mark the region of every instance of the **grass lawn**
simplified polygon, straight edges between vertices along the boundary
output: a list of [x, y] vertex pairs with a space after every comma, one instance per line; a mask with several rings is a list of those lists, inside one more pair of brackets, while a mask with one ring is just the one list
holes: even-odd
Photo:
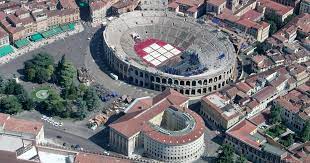
[[41, 86], [37, 88], [32, 91], [31, 95], [34, 100], [34, 101], [38, 101], [39, 102], [45, 100], [48, 96], [48, 92], [52, 89], [48, 86]]
[[274, 126], [267, 130], [266, 133], [267, 134], [273, 138], [277, 137], [284, 133], [286, 131], [286, 127], [285, 126], [281, 124], [278, 124]]

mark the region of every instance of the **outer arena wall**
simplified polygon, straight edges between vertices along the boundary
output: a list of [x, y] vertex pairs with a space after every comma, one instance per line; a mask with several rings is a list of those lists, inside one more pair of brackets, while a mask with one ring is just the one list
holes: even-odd
[[[185, 95], [190, 96], [202, 96], [218, 90], [227, 85], [236, 78], [236, 55], [234, 51], [227, 51], [229, 57], [228, 60], [221, 64], [214, 70], [201, 74], [187, 77], [185, 76], [181, 76], [165, 73], [155, 68], [144, 65], [138, 63], [134, 60], [128, 59], [131, 58], [126, 56], [129, 54], [116, 44], [114, 42], [110, 41], [114, 34], [108, 33], [109, 31], [105, 30], [103, 34], [104, 39], [103, 43], [104, 47], [104, 56], [108, 64], [114, 71], [118, 75], [119, 79], [126, 81], [132, 84], [146, 88], [152, 89], [158, 91], [163, 91], [167, 87], [173, 88], [175, 90]], [[182, 19], [174, 14], [170, 13], [165, 15], [166, 19], [169, 18]], [[233, 49], [232, 44], [226, 40], [224, 41], [227, 45], [226, 49]], [[148, 12], [149, 15], [151, 13], [147, 11], [139, 12], [139, 10], [138, 14], [144, 15], [144, 12]], [[190, 18], [186, 18], [186, 22], [191, 21], [195, 22], [195, 20], [191, 20]], [[137, 24], [137, 26], [146, 26], [150, 24]], [[213, 63], [212, 67], [216, 67], [216, 63]], [[117, 40], [118, 43], [121, 44], [121, 40]], [[158, 19], [157, 15], [154, 20]], [[214, 44], [215, 47], [217, 42], [215, 42]], [[222, 39], [221, 37], [216, 39]], [[193, 45], [196, 41], [193, 41]], [[210, 55], [213, 55], [210, 51]], [[115, 35], [116, 39], [118, 37]], [[216, 41], [221, 42], [219, 40]], [[120, 32], [121, 30], [117, 31]]]

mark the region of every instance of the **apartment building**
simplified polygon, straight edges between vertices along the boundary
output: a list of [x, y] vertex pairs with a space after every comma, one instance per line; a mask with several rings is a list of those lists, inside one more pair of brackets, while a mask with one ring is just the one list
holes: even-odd
[[300, 3], [300, 5], [299, 14], [306, 13], [308, 13], [309, 15], [310, 11], [310, 0], [302, 0]]
[[188, 16], [196, 18], [198, 18], [204, 14], [205, 14], [206, 7], [205, 6], [205, 1], [203, 0], [175, 0], [168, 4], [168, 10], [173, 11], [179, 14]]
[[210, 13], [214, 13], [215, 15], [219, 15], [226, 7], [226, 0], [209, 0], [207, 1], [206, 2], [206, 12]]
[[256, 9], [260, 12], [263, 13], [268, 16], [272, 14], [274, 17], [274, 13], [277, 18], [277, 21], [282, 22], [289, 16], [293, 14], [294, 10], [294, 8], [289, 6], [285, 6], [279, 3], [269, 0], [259, 0], [257, 1], [257, 5]]
[[117, 2], [112, 5], [110, 11], [111, 9], [111, 14], [116, 15], [117, 15], [128, 12], [132, 11], [139, 5], [140, 1], [141, 0], [121, 0]]
[[4, 45], [8, 45], [9, 43], [9, 34], [7, 32], [0, 28], [0, 47]]
[[261, 132], [260, 131], [257, 125], [247, 119], [244, 119], [230, 129], [226, 131], [226, 135], [224, 143], [229, 144], [234, 148], [234, 150], [237, 154], [245, 156], [249, 161], [254, 162], [282, 162], [289, 156], [288, 152], [282, 149], [275, 145]]
[[[0, 24], [3, 29], [9, 34], [9, 39], [12, 43], [18, 40], [39, 32], [47, 30], [54, 26], [80, 21], [79, 9], [76, 8], [71, 1], [61, 1], [63, 6], [61, 10], [56, 10], [57, 3], [51, 0], [46, 1], [40, 2], [32, 1], [28, 3], [22, 5], [11, 7], [7, 7], [5, 11], [1, 14], [2, 19], [0, 20]], [[67, 2], [72, 5], [63, 5]]]
[[201, 103], [200, 114], [206, 120], [211, 122], [217, 126], [217, 127], [225, 129], [225, 130], [229, 128], [235, 124], [239, 121], [242, 114], [241, 113], [241, 107], [238, 106], [232, 103], [229, 98], [226, 97], [218, 92], [205, 96], [201, 99]]

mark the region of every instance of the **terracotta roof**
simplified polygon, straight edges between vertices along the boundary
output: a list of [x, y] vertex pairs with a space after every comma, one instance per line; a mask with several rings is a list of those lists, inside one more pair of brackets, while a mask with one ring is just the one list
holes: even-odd
[[268, 87], [265, 87], [261, 90], [255, 94], [254, 93], [253, 98], [257, 100], [259, 102], [261, 102], [265, 100], [275, 94], [277, 91], [274, 87], [270, 86], [266, 86]]
[[138, 3], [138, 1], [136, 0], [122, 0], [118, 1], [118, 2], [113, 4], [112, 6], [115, 8], [119, 9], [124, 8], [130, 6], [137, 5]]
[[254, 55], [256, 56], [252, 57], [252, 61], [256, 64], [260, 64], [262, 62], [266, 59], [266, 56], [264, 55]]
[[251, 133], [256, 130], [257, 126], [248, 120], [246, 119], [244, 120], [243, 120], [233, 127], [226, 132], [229, 135], [239, 140], [243, 141], [243, 142], [252, 146], [256, 148], [260, 148], [260, 143], [250, 138]]
[[250, 121], [256, 125], [259, 125], [266, 122], [267, 120], [268, 122], [270, 111], [271, 110], [265, 110], [261, 112], [250, 119]]
[[168, 5], [169, 8], [173, 8], [176, 9], [179, 5], [177, 3], [173, 2], [169, 4]]
[[176, 136], [168, 135], [161, 133], [155, 130], [150, 126], [148, 122], [153, 118], [167, 109], [171, 107], [176, 108], [182, 104], [188, 101], [187, 97], [171, 89], [166, 89], [165, 91], [158, 95], [153, 98], [148, 97], [136, 100], [132, 104], [129, 109], [127, 113], [116, 121], [108, 126], [113, 129], [127, 138], [129, 138], [135, 134], [142, 132], [147, 135], [151, 138], [157, 141], [168, 144], [172, 144], [187, 143], [195, 140], [200, 137], [203, 133], [204, 127], [203, 128], [204, 123], [201, 117], [194, 112], [188, 109], [182, 110], [189, 114], [195, 119], [196, 123], [195, 127], [193, 128], [191, 132], [184, 135], [180, 135]]
[[103, 8], [107, 6], [108, 3], [105, 1], [95, 1], [91, 3], [90, 6], [92, 10], [98, 10]]
[[295, 104], [295, 105], [291, 103], [291, 102], [286, 99], [282, 97], [280, 97], [276, 99], [275, 102], [283, 108], [291, 112], [298, 113], [301, 107], [302, 106], [299, 106]]
[[227, 0], [207, 0], [206, 3], [209, 4], [213, 5], [214, 6], [219, 6], [227, 2], [225, 1]]
[[255, 100], [254, 100], [250, 101], [250, 102], [246, 104], [251, 110], [252, 112], [253, 108], [254, 108], [258, 106], [260, 104]]
[[283, 160], [284, 162], [291, 163], [302, 163], [302, 161], [295, 157], [290, 154], [288, 154]]
[[239, 17], [233, 15], [232, 11], [225, 8], [220, 15], [216, 16], [220, 19], [225, 20], [232, 22], [237, 22], [239, 19]]
[[26, 120], [18, 119], [10, 117], [9, 115], [0, 113], [0, 124], [4, 125], [4, 128], [2, 129], [9, 131], [27, 133], [37, 135], [43, 127], [43, 124], [39, 122], [35, 122]]
[[237, 84], [236, 82], [236, 87], [240, 90], [245, 93], [249, 92], [252, 88], [246, 83], [244, 82], [238, 82]]
[[204, 0], [176, 0], [175, 2], [179, 4], [187, 5], [190, 6], [194, 6], [198, 7], [204, 4]]
[[286, 6], [276, 2], [269, 0], [258, 0], [259, 3], [260, 1], [260, 5], [265, 6], [263, 7], [269, 8], [275, 11], [277, 14], [282, 16], [283, 15], [284, 15], [289, 12], [293, 10], [293, 8], [289, 6]]
[[129, 163], [133, 162], [127, 159], [118, 158], [114, 157], [101, 155], [97, 154], [83, 153], [78, 153], [75, 158], [74, 163]]
[[230, 98], [234, 98], [237, 94], [239, 91], [237, 87], [231, 86], [231, 87], [226, 89], [225, 91], [227, 96]]
[[254, 21], [258, 21], [263, 15], [263, 13], [258, 12], [254, 10], [250, 10], [248, 11], [241, 16], [241, 19], [246, 19]]
[[75, 1], [76, 0], [59, 0], [59, 1], [63, 8], [79, 9], [78, 8], [78, 7]]

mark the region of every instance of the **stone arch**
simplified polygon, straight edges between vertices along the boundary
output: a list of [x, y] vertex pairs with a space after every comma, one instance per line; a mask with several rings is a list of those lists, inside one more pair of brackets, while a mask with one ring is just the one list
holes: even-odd
[[170, 78], [168, 78], [168, 84], [172, 85], [170, 84], [172, 84], [172, 79]]
[[189, 86], [190, 86], [190, 81], [186, 81], [186, 85]]
[[194, 79], [192, 82], [192, 86], [196, 86], [196, 81]]

